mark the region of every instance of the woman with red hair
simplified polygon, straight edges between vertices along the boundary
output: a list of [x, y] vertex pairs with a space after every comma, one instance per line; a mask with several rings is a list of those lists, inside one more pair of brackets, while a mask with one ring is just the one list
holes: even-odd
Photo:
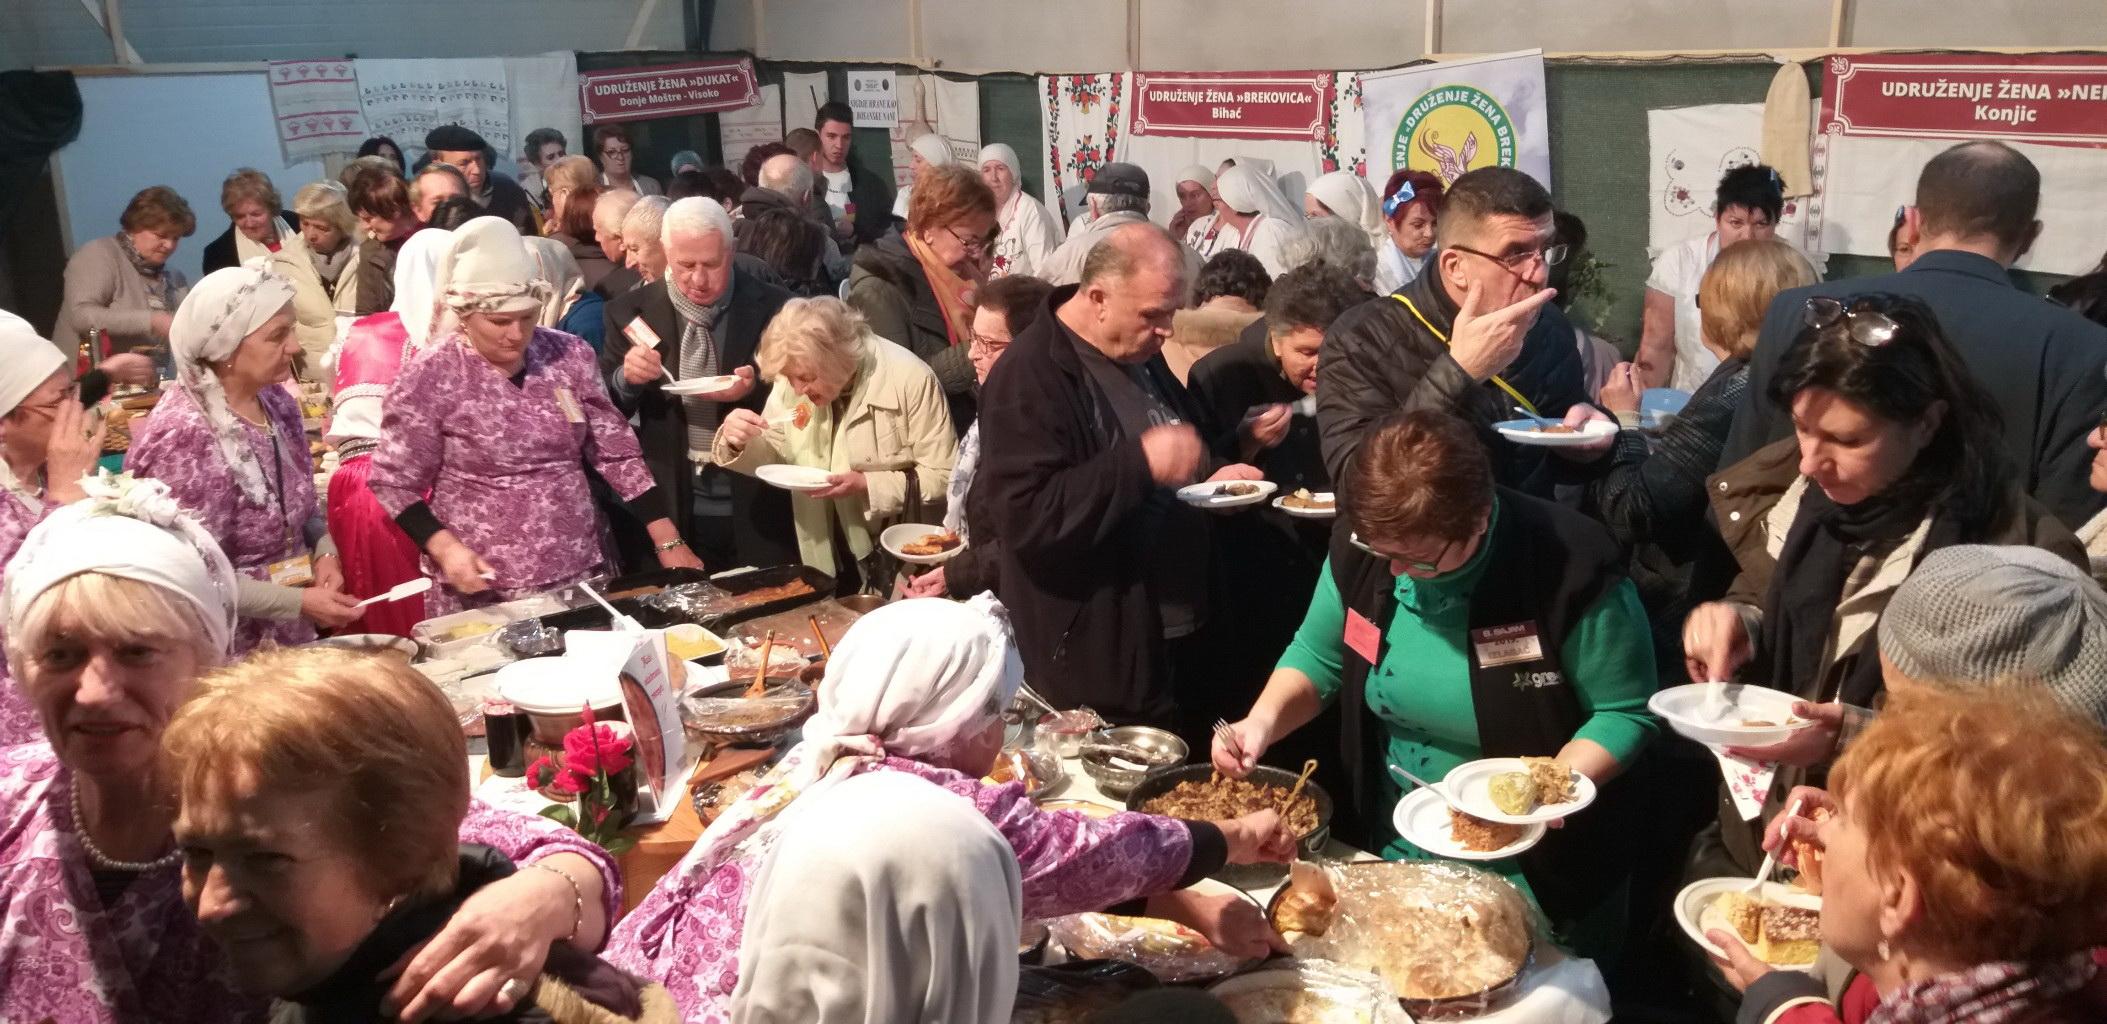
[[1432, 173], [1401, 168], [1388, 179], [1381, 196], [1383, 218], [1391, 244], [1379, 248], [1377, 269], [1374, 283], [1379, 293], [1388, 294], [1417, 278], [1434, 244], [1435, 230], [1444, 190], [1441, 179]]

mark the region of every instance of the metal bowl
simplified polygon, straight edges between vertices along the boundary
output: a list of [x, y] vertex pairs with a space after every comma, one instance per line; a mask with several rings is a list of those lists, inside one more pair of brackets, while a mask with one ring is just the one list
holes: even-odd
[[[1125, 798], [1128, 810], [1141, 811], [1147, 802], [1187, 781], [1204, 781], [1212, 777], [1214, 770], [1211, 764], [1201, 763], [1150, 771]], [[1329, 842], [1329, 826], [1334, 814], [1334, 803], [1331, 795], [1313, 780], [1305, 785], [1303, 793], [1315, 801], [1318, 821], [1315, 829], [1298, 839], [1301, 856], [1315, 858]], [[1287, 865], [1283, 864], [1227, 865], [1211, 877], [1240, 889], [1260, 889], [1277, 884], [1287, 876]], [[1288, 789], [1293, 787], [1299, 773], [1262, 765], [1254, 768], [1246, 777], [1252, 781]]]
[[[802, 695], [802, 699], [792, 711], [781, 717], [759, 725], [718, 726], [690, 720], [683, 700], [682, 721], [689, 741], [719, 745], [757, 746], [775, 743], [794, 732], [816, 709], [816, 696], [810, 688], [795, 682], [770, 680], [764, 696]], [[702, 688], [691, 692], [689, 696], [703, 698], [735, 698], [749, 686], [747, 681], [735, 681]]]
[[[1189, 755], [1189, 748], [1185, 742], [1167, 731], [1144, 726], [1127, 726], [1108, 729], [1086, 736], [1081, 746], [1080, 760], [1086, 773], [1107, 797], [1123, 798], [1137, 786], [1150, 770], [1183, 764]], [[1133, 748], [1143, 754], [1150, 767], [1139, 770], [1124, 768], [1113, 763], [1114, 754], [1096, 744]]]
[[884, 606], [887, 602], [885, 598], [876, 595], [864, 594], [856, 594], [835, 599], [836, 603], [847, 609], [860, 615], [868, 614]]

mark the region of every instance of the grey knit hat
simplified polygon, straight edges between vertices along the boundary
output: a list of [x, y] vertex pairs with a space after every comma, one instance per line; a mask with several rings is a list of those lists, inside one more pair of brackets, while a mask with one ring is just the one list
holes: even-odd
[[2051, 553], [2034, 547], [1962, 545], [1940, 549], [1925, 557], [1890, 599], [1878, 623], [1879, 651], [1911, 679], [1948, 684], [2040, 683], [2068, 706], [2107, 726], [2107, 592], [2078, 568]]

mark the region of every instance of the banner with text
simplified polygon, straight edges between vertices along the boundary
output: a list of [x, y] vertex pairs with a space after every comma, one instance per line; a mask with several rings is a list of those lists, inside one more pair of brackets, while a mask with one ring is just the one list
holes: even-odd
[[579, 85], [583, 121], [587, 124], [638, 120], [747, 109], [761, 103], [751, 59], [741, 59], [579, 72]]
[[1827, 61], [1822, 103], [1822, 133], [1837, 136], [1970, 140], [1986, 139], [2086, 147], [2107, 147], [2107, 55], [2004, 55], [1894, 54], [1874, 56], [1831, 56]]
[[1325, 137], [1335, 78], [1332, 72], [1291, 72], [1283, 73], [1138, 73], [1133, 83], [1134, 103], [1130, 129], [1131, 137], [1226, 138], [1287, 141], [1320, 141]]
[[1366, 177], [1380, 186], [1396, 169], [1408, 167], [1433, 173], [1447, 185], [1469, 170], [1490, 166], [1516, 167], [1551, 188], [1549, 149], [1542, 51], [1532, 50], [1360, 75], [1366, 134]]

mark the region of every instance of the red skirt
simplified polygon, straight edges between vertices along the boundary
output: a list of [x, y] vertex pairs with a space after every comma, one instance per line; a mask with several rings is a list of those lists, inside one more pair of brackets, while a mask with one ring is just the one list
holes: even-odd
[[[362, 599], [375, 596], [422, 575], [420, 551], [383, 508], [368, 487], [371, 454], [345, 460], [328, 484], [327, 525], [341, 557], [346, 593]], [[425, 618], [425, 598], [421, 596], [369, 606], [362, 618], [344, 627], [339, 633], [382, 633], [408, 637], [414, 625]]]

